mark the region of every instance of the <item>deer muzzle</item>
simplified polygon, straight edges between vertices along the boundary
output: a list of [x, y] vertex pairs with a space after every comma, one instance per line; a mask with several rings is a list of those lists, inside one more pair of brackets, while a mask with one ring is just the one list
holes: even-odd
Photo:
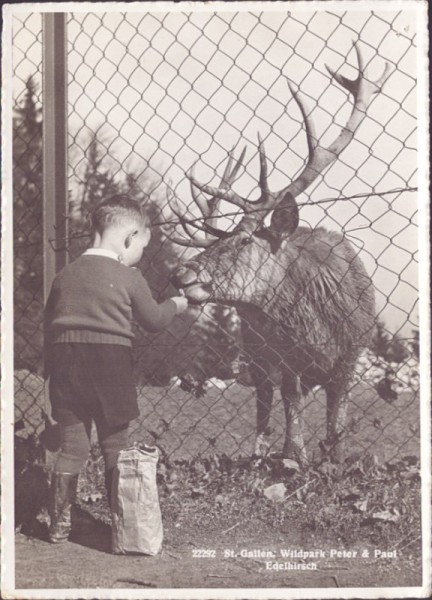
[[204, 271], [200, 271], [200, 267], [197, 263], [191, 262], [179, 267], [175, 272], [171, 278], [173, 284], [178, 290], [183, 290], [187, 298], [193, 303], [200, 303], [208, 300], [212, 292], [212, 284], [211, 277]]

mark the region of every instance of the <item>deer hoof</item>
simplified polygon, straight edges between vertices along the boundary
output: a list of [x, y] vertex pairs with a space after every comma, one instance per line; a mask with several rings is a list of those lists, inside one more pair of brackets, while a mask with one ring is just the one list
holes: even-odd
[[265, 456], [268, 454], [270, 446], [270, 442], [268, 436], [264, 433], [260, 433], [262, 434], [258, 434], [256, 439], [254, 453], [255, 456]]
[[283, 456], [297, 462], [302, 466], [308, 463], [308, 457], [306, 449], [304, 445], [301, 445], [291, 440], [285, 442], [283, 449]]
[[319, 447], [322, 453], [322, 457], [328, 460], [333, 463], [341, 463], [343, 455], [343, 450], [341, 442], [338, 442], [333, 439], [328, 439], [319, 443]]

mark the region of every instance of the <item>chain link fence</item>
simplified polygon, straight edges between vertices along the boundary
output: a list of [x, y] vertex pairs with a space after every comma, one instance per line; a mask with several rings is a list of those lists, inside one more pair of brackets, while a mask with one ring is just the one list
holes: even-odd
[[[167, 230], [186, 241], [180, 222], [168, 200], [175, 196], [181, 215], [202, 226], [185, 174], [196, 164], [195, 175], [201, 182], [218, 186], [230, 153], [238, 158], [244, 145], [248, 148], [232, 188], [246, 198], [257, 199], [259, 174], [258, 131], [266, 145], [270, 189], [282, 189], [303, 170], [308, 154], [304, 117], [286, 82], [300, 90], [320, 143], [328, 147], [348, 120], [352, 105], [348, 93], [326, 72], [325, 65], [354, 80], [358, 70], [354, 41], [364, 57], [366, 77], [375, 82], [388, 62], [392, 70], [382, 91], [375, 96], [353, 141], [332, 166], [323, 173], [298, 197], [301, 225], [343, 233], [365, 265], [376, 291], [377, 313], [373, 343], [359, 358], [352, 384], [347, 430], [351, 451], [372, 452], [387, 460], [419, 452], [416, 118], [416, 64], [415, 21], [407, 11], [281, 11], [246, 12], [216, 11], [129, 13], [69, 13], [67, 17], [68, 65], [69, 207], [70, 237], [67, 241], [71, 261], [89, 244], [88, 212], [107, 194], [124, 191], [146, 204], [153, 223], [153, 237], [140, 266], [158, 300], [176, 294], [169, 277], [180, 262], [195, 256], [197, 250], [177, 245]], [[230, 456], [253, 453], [256, 433], [256, 394], [247, 367], [250, 357], [242, 345], [239, 316], [233, 307], [209, 304], [192, 308], [161, 334], [147, 334], [137, 329], [134, 352], [141, 417], [131, 425], [132, 439], [160, 445], [169, 456], [193, 457], [216, 451]], [[39, 433], [43, 427], [42, 338], [43, 281], [41, 171], [41, 14], [14, 18], [14, 73], [15, 77], [14, 162], [15, 343], [16, 415], [25, 422], [28, 431]], [[319, 452], [318, 442], [326, 436], [325, 393], [314, 388], [303, 408], [305, 444], [313, 457]], [[268, 432], [271, 450], [281, 450], [284, 436], [283, 402], [276, 390]], [[222, 200], [217, 226], [232, 232], [243, 212]], [[281, 378], [276, 370], [269, 375], [277, 389]]]
[[43, 269], [43, 224], [42, 191], [42, 34], [41, 14], [25, 16], [22, 21], [15, 18], [13, 25], [13, 50], [14, 72], [13, 86], [14, 100], [13, 131], [13, 187], [14, 199], [13, 240], [14, 262], [14, 326], [15, 412], [16, 428], [21, 427], [21, 434], [38, 434], [44, 429], [40, 411], [44, 409], [44, 395], [40, 377], [43, 369], [42, 347], [43, 343], [43, 332], [42, 319], [44, 302]]

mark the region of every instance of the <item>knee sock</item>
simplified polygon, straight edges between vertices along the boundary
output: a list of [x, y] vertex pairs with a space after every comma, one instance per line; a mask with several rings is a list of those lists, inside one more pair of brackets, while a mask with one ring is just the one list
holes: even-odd
[[61, 437], [61, 451], [56, 461], [54, 469], [56, 472], [77, 474], [84, 465], [88, 457], [90, 448], [90, 441], [84, 424], [80, 423], [71, 425], [60, 425]]
[[106, 433], [102, 440], [102, 436], [101, 434], [100, 444], [105, 464], [105, 483], [109, 505], [111, 506], [112, 482], [113, 481], [114, 469], [116, 465], [119, 452], [128, 447], [128, 425], [125, 426]]
[[106, 472], [107, 471], [115, 467], [118, 455], [120, 451], [128, 447], [128, 425], [121, 428], [117, 428], [108, 433], [104, 437], [100, 437], [99, 441], [104, 459]]

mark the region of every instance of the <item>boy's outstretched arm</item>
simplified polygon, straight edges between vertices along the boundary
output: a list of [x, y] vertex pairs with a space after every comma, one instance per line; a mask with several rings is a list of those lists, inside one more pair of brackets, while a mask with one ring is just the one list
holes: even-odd
[[132, 297], [132, 308], [134, 319], [146, 330], [150, 332], [158, 332], [168, 326], [176, 314], [183, 312], [187, 307], [187, 299], [183, 296], [168, 299], [159, 304], [153, 297], [150, 289], [144, 277], [138, 272], [135, 286]]

